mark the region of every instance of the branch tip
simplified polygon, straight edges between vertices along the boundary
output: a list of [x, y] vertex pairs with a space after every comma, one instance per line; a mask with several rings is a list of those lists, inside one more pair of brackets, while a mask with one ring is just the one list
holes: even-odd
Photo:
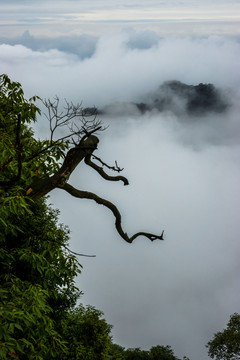
[[158, 240], [164, 240], [164, 229], [161, 234], [162, 235], [157, 235], [149, 233], [143, 232], [139, 232], [130, 237], [123, 230], [121, 223], [121, 215], [117, 207], [111, 202], [105, 199], [101, 198], [97, 195], [95, 193], [79, 190], [67, 183], [63, 183], [65, 184], [60, 184], [56, 186], [66, 191], [71, 195], [78, 198], [86, 199], [90, 199], [101, 205], [103, 205], [113, 212], [112, 213], [115, 217], [115, 227], [119, 234], [126, 242], [131, 243], [139, 236], [143, 236], [147, 238], [151, 241]]

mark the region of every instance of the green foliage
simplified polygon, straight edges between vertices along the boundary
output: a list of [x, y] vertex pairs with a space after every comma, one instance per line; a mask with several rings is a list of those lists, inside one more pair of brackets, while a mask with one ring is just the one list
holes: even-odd
[[150, 349], [149, 358], [151, 360], [159, 360], [157, 359], [166, 360], [179, 360], [174, 356], [174, 352], [171, 348], [170, 346], [164, 346], [156, 345], [158, 346], [154, 346]]
[[37, 97], [26, 100], [20, 84], [12, 81], [5, 75], [1, 75], [0, 80], [0, 285], [0, 359], [14, 358], [35, 359], [41, 360], [59, 358], [67, 349], [59, 331], [61, 322], [67, 314], [69, 310], [73, 308], [80, 293], [75, 286], [74, 278], [80, 271], [80, 265], [74, 256], [66, 250], [69, 239], [69, 230], [58, 222], [58, 211], [51, 209], [43, 198], [34, 202], [29, 199], [26, 192], [33, 179], [52, 174], [59, 165], [59, 159], [68, 144], [46, 141], [36, 140], [29, 125], [36, 120], [36, 115], [41, 111], [33, 104]]
[[[13, 214], [25, 213], [28, 209], [29, 204], [29, 200], [25, 193], [34, 179], [52, 175], [60, 166], [59, 160], [63, 157], [65, 151], [69, 145], [69, 140], [59, 140], [55, 141], [51, 140], [38, 140], [33, 137], [33, 132], [29, 125], [36, 120], [37, 114], [40, 114], [40, 109], [33, 103], [39, 99], [36, 95], [28, 100], [24, 99], [24, 93], [20, 83], [11, 81], [7, 75], [1, 75], [0, 78], [0, 177], [0, 223], [6, 225], [9, 216]], [[10, 226], [7, 231], [15, 231]]]
[[67, 252], [63, 246], [68, 244], [69, 237], [67, 228], [57, 224], [58, 212], [53, 210], [42, 199], [32, 204], [30, 216], [12, 216], [11, 221], [16, 227], [20, 229], [17, 233], [1, 236], [0, 263], [0, 301], [1, 305], [0, 314], [1, 331], [0, 336], [0, 357], [5, 358], [6, 353], [24, 354], [26, 359], [49, 359], [57, 357], [67, 348], [59, 333], [60, 323], [74, 305], [80, 294], [74, 283], [74, 278], [80, 271], [80, 266], [75, 257]]
[[217, 360], [236, 360], [240, 358], [240, 316], [238, 313], [234, 313], [234, 314], [230, 316], [230, 319], [227, 325], [227, 328], [220, 332], [217, 332], [212, 340], [208, 342], [206, 346], [208, 349], [208, 354], [211, 358], [215, 358]]
[[123, 347], [117, 344], [111, 343], [110, 348], [109, 350], [107, 359], [110, 360], [125, 360], [125, 351]]
[[111, 338], [110, 334], [112, 326], [108, 324], [103, 317], [102, 319], [103, 313], [91, 306], [84, 307], [83, 305], [79, 305], [78, 307], [69, 312], [67, 317], [62, 324], [62, 332], [64, 340], [67, 342], [68, 352], [62, 360], [102, 360], [106, 359], [111, 343]]
[[128, 360], [149, 360], [149, 352], [144, 350], [142, 350], [139, 348], [130, 348], [125, 351], [125, 359]]
[[24, 97], [24, 93], [20, 83], [18, 82], [12, 82], [7, 75], [0, 75], [0, 87], [1, 93], [0, 91], [1, 113], [0, 117], [1, 123], [1, 127], [5, 124], [10, 127], [13, 126], [19, 114], [21, 114], [23, 123], [29, 123], [36, 120], [36, 114], [41, 112], [39, 110], [33, 103], [39, 97], [34, 96], [27, 101]]
[[65, 346], [60, 336], [54, 329], [54, 323], [51, 317], [52, 310], [48, 303], [48, 291], [42, 289], [40, 285], [33, 285], [26, 281], [21, 281], [19, 278], [13, 277], [10, 281], [5, 283], [3, 287], [1, 287], [0, 294], [1, 301], [0, 312], [1, 325], [0, 330], [0, 359], [6, 359], [7, 355], [11, 354], [19, 357], [23, 355], [25, 359], [46, 359], [46, 354], [49, 358], [54, 357], [60, 352], [66, 351]]
[[[125, 350], [125, 349], [118, 345], [114, 344], [112, 344], [110, 348], [109, 354], [107, 359], [112, 360], [181, 360], [175, 356], [174, 352], [170, 346], [159, 346], [161, 345], [154, 346], [149, 350], [142, 350], [139, 348], [130, 348]], [[184, 359], [189, 360], [186, 356]]]

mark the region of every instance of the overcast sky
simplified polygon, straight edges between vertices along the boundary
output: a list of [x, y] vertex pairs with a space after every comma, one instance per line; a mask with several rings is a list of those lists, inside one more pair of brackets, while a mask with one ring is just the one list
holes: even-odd
[[[96, 154], [111, 165], [116, 159], [131, 183], [127, 188], [120, 183], [107, 183], [82, 163], [69, 181], [74, 186], [91, 191], [114, 202], [122, 213], [124, 230], [130, 235], [138, 231], [166, 232], [165, 242], [152, 242], [140, 237], [131, 245], [124, 242], [115, 231], [113, 215], [106, 209], [91, 202], [72, 198], [58, 189], [51, 194], [51, 202], [61, 210], [61, 221], [69, 225], [72, 232], [71, 246], [74, 251], [90, 254], [96, 254], [96, 258], [79, 258], [84, 267], [82, 275], [76, 281], [84, 294], [82, 301], [104, 311], [107, 321], [113, 325], [114, 341], [126, 347], [140, 347], [146, 349], [158, 344], [172, 346], [177, 357], [187, 356], [192, 360], [208, 360], [205, 345], [215, 333], [224, 328], [232, 312], [240, 312], [239, 301], [240, 290], [239, 271], [239, 204], [240, 156], [239, 135], [240, 74], [239, 61], [239, 1], [149, 1], [146, 6], [146, 1], [89, 1], [78, 1], [39, 2], [29, 1], [1, 1], [0, 71], [22, 83], [27, 97], [37, 94], [43, 97], [52, 97], [56, 94], [75, 102], [82, 101], [84, 106], [110, 107], [113, 113], [100, 117], [109, 128], [100, 135], [100, 145]], [[159, 85], [168, 80], [178, 80], [186, 84], [213, 83], [230, 106], [221, 113], [208, 112], [197, 116], [189, 116], [184, 107], [184, 98], [177, 98], [179, 113], [170, 109], [163, 112], [151, 111], [144, 114], [128, 111], [132, 102], [146, 102]], [[46, 136], [47, 122], [41, 117], [37, 131], [38, 135]]]
[[[177, 0], [159, 1], [161, 0], [147, 1], [132, 0], [127, 2], [120, 0], [94, 0], [80, 1], [72, 0], [34, 1], [30, 0], [20, 1], [11, 1], [1, 0], [1, 7], [0, 22], [2, 34], [15, 34], [19, 32], [21, 28], [31, 28], [32, 32], [37, 35], [41, 34], [55, 36], [63, 33], [67, 34], [80, 33], [83, 31], [87, 31], [92, 34], [101, 34], [105, 31], [111, 31], [114, 29], [120, 29], [124, 24], [133, 25], [138, 28], [140, 27], [151, 28], [158, 32], [160, 32], [159, 23], [162, 23], [161, 30], [183, 32], [183, 28], [179, 28], [176, 24], [169, 26], [164, 22], [194, 22], [205, 21], [205, 32], [209, 26], [208, 22], [210, 21], [217, 31], [223, 31], [216, 27], [216, 22], [221, 21], [223, 29], [227, 26], [222, 23], [227, 22], [228, 31], [230, 31], [238, 25], [240, 14], [240, 5], [239, 0]], [[193, 31], [197, 24], [190, 29]]]

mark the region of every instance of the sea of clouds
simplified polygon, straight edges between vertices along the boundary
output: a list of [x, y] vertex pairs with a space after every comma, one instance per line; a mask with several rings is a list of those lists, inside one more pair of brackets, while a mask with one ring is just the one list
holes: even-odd
[[[239, 116], [240, 77], [239, 58], [240, 44], [236, 36], [178, 36], [161, 37], [152, 31], [136, 32], [133, 28], [119, 32], [95, 37], [88, 35], [65, 38], [36, 38], [27, 32], [15, 39], [1, 39], [0, 50], [0, 73], [6, 73], [14, 80], [21, 82], [27, 97], [37, 94], [44, 98], [52, 97], [57, 94], [60, 98], [82, 103], [84, 107], [111, 108], [110, 112], [98, 116], [109, 129], [99, 134], [100, 142], [96, 155], [112, 165], [116, 159], [131, 183], [127, 188], [118, 183], [107, 183], [92, 170], [82, 164], [69, 181], [73, 186], [91, 191], [116, 203], [123, 215], [123, 227], [129, 235], [138, 231], [148, 231], [159, 233], [165, 229], [166, 241], [150, 243], [143, 237], [131, 245], [125, 243], [114, 230], [114, 219], [108, 210], [86, 200], [74, 199], [59, 190], [53, 191], [50, 201], [61, 210], [61, 220], [70, 226], [72, 233], [71, 245], [73, 250], [98, 255], [93, 259], [80, 259], [84, 267], [83, 273], [76, 282], [84, 292], [83, 301], [103, 310], [108, 321], [114, 325], [113, 333], [115, 341], [124, 346], [148, 348], [156, 344], [171, 345], [178, 357], [186, 355], [195, 360], [208, 359], [205, 345], [215, 332], [222, 329], [233, 312], [239, 312], [239, 186], [240, 173], [239, 160], [240, 151], [239, 142], [240, 127]], [[190, 115], [184, 111], [184, 100], [178, 99], [181, 113], [174, 111], [170, 108], [163, 111], [153, 109], [142, 114], [132, 109], [132, 103], [146, 102], [164, 81], [177, 80], [189, 85], [213, 84], [229, 105], [223, 112], [211, 111], [196, 115]], [[48, 124], [43, 116], [36, 127], [37, 136], [45, 137]]]

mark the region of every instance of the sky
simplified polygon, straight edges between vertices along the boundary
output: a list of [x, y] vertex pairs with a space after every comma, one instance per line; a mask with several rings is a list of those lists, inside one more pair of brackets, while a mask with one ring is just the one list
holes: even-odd
[[[71, 177], [69, 183], [81, 189], [91, 191], [114, 202], [122, 213], [124, 230], [130, 235], [139, 231], [158, 233], [165, 229], [165, 241], [151, 243], [145, 238], [137, 238], [133, 244], [127, 244], [119, 236], [114, 227], [114, 219], [108, 209], [86, 200], [75, 199], [59, 190], [52, 191], [50, 202], [61, 211], [61, 221], [69, 225], [71, 232], [71, 247], [73, 251], [89, 254], [96, 254], [96, 258], [79, 258], [84, 270], [75, 282], [84, 293], [81, 300], [85, 304], [90, 304], [103, 311], [108, 322], [113, 325], [113, 340], [124, 347], [139, 347], [146, 349], [158, 344], [172, 346], [177, 357], [187, 356], [192, 360], [208, 360], [206, 344], [214, 334], [225, 327], [231, 314], [240, 311], [239, 302], [240, 290], [239, 271], [239, 190], [240, 168], [239, 117], [240, 79], [239, 56], [240, 52], [239, 1], [125, 1], [67, 1], [37, 2], [30, 1], [0, 1], [0, 73], [6, 73], [14, 80], [21, 82], [27, 98], [36, 94], [44, 98], [56, 95], [76, 103], [82, 101], [83, 106], [95, 106], [109, 111], [99, 117], [108, 128], [99, 135], [100, 143], [96, 155], [111, 165], [117, 161], [130, 183], [128, 187], [105, 181], [91, 169], [82, 163]], [[141, 114], [132, 103], [147, 102], [159, 92], [159, 86], [169, 80], [177, 80], [189, 85], [213, 84], [229, 106], [222, 112], [206, 111], [199, 114], [189, 114], [186, 110], [186, 97], [174, 96], [175, 107], [161, 111], [154, 109]], [[48, 124], [43, 115], [36, 126], [36, 134], [42, 138], [47, 136]]]

